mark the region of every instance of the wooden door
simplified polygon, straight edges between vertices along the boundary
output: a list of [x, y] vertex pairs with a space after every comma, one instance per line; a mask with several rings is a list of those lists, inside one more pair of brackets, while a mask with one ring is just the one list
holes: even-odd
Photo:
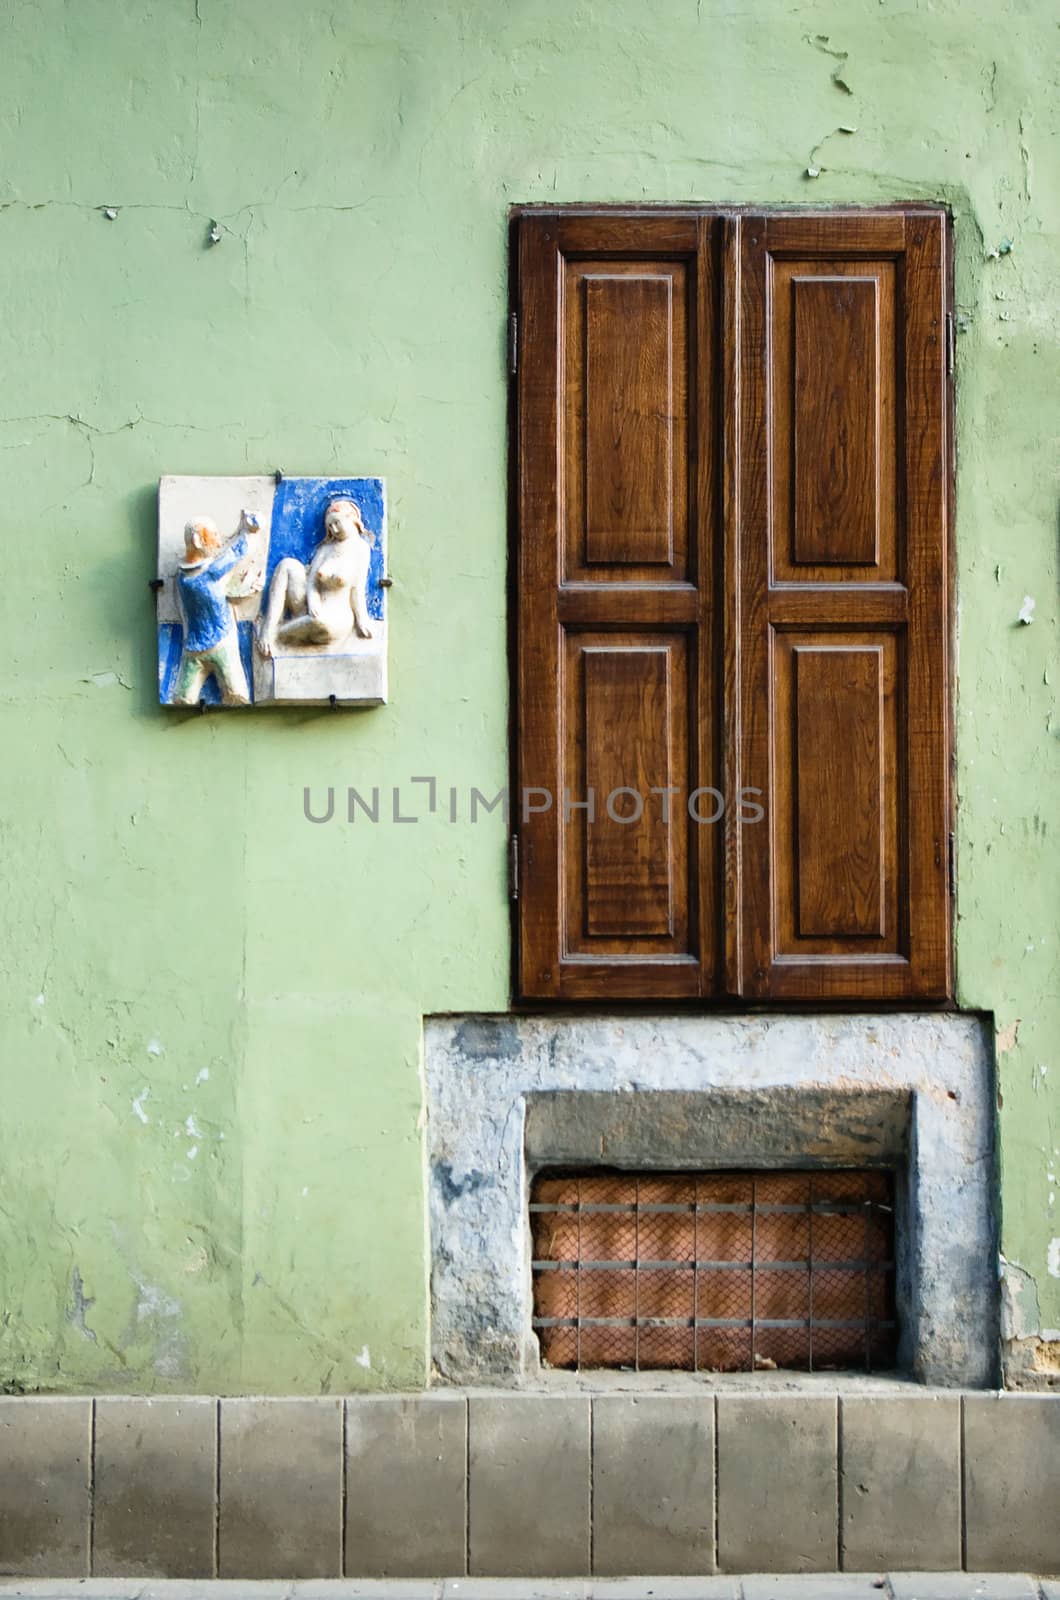
[[670, 999], [710, 994], [718, 986], [717, 892], [721, 829], [692, 823], [686, 803], [693, 790], [715, 783], [717, 634], [714, 568], [719, 430], [715, 399], [717, 222], [695, 216], [552, 216], [524, 218], [519, 227], [518, 508], [517, 824], [520, 844], [519, 963], [521, 993], [529, 997]]
[[740, 830], [736, 898], [740, 923], [738, 991], [752, 998], [872, 1001], [945, 998], [950, 991], [946, 387], [946, 239], [944, 215], [937, 210], [831, 216], [776, 215], [741, 218], [740, 304], [739, 733], [742, 780], [763, 790], [766, 821]]
[[[516, 826], [519, 838], [518, 989], [523, 998], [641, 1000], [725, 997], [788, 1001], [942, 1000], [950, 994], [945, 216], [938, 207], [874, 213], [547, 213], [520, 219], [518, 252]], [[739, 802], [748, 790], [761, 802], [762, 820]]]

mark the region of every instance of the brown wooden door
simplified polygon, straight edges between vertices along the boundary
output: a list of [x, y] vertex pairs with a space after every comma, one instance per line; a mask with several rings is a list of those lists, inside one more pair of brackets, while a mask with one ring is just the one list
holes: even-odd
[[[543, 214], [520, 219], [518, 256], [516, 826], [520, 841], [518, 987], [523, 998], [624, 1000], [724, 996], [787, 1000], [943, 999], [949, 992], [945, 367], [945, 225], [941, 210], [850, 214]], [[764, 820], [742, 822], [739, 795], [759, 790]]]
[[739, 992], [754, 998], [843, 1000], [942, 999], [950, 992], [949, 882], [946, 384], [946, 238], [943, 214], [938, 211], [833, 216], [779, 215], [741, 218], [739, 604], [741, 781], [764, 791], [765, 821], [738, 831]]
[[718, 984], [717, 893], [721, 829], [693, 824], [686, 809], [689, 793], [716, 781], [715, 466], [720, 435], [714, 397], [717, 222], [695, 216], [615, 217], [572, 215], [523, 218], [519, 230], [518, 473], [519, 588], [517, 689], [520, 987], [526, 997], [664, 999], [709, 995]]

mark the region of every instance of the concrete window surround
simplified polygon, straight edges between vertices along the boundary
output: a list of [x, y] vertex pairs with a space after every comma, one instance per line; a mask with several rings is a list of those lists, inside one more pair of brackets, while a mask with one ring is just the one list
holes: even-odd
[[[454, 1016], [425, 1019], [424, 1053], [428, 1122], [433, 1364], [436, 1381], [455, 1385], [541, 1383], [537, 1342], [532, 1333], [528, 1191], [533, 1174], [546, 1165], [571, 1164], [666, 1170], [880, 1165], [897, 1173], [897, 1295], [901, 1334], [899, 1357], [904, 1373], [931, 1385], [978, 1388], [998, 1381], [998, 1303], [992, 1045], [983, 1020], [973, 1015], [900, 1013], [882, 1015]], [[696, 1382], [758, 1386], [761, 1375], [707, 1376]]]

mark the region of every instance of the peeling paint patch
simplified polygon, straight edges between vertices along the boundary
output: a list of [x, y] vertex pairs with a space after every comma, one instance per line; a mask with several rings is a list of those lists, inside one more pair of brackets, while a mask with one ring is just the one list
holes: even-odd
[[836, 135], [842, 135], [849, 136], [857, 133], [857, 126], [844, 124], [838, 126], [819, 140], [810, 153], [808, 164], [805, 170], [805, 177], [810, 179], [817, 178], [824, 169], [823, 165], [819, 160], [819, 153], [826, 143]]
[[1060, 1237], [1055, 1237], [1049, 1241], [1047, 1252], [1047, 1271], [1052, 1278], [1060, 1279]]
[[371, 1360], [369, 1347], [365, 1344], [355, 1359], [357, 1365], [367, 1370], [371, 1370]]
[[1031, 1274], [1015, 1263], [1009, 1261], [1002, 1255], [1000, 1259], [1001, 1305], [1001, 1332], [1005, 1341], [1022, 1341], [1037, 1334], [1040, 1322], [1039, 1306], [1036, 1283]]
[[150, 1094], [150, 1086], [145, 1086], [141, 1093], [132, 1100], [132, 1108], [134, 1115], [146, 1126], [151, 1120], [143, 1107]]
[[209, 1080], [210, 1075], [209, 1068], [203, 1067], [197, 1074], [195, 1080], [195, 1085], [198, 1086]]
[[85, 1296], [82, 1277], [79, 1268], [74, 1266], [71, 1277], [71, 1293], [72, 1303], [67, 1312], [67, 1321], [78, 1328], [85, 1339], [94, 1344], [98, 1343], [96, 1332], [87, 1326], [86, 1316], [96, 1302], [95, 1297]]
[[849, 52], [831, 47], [829, 35], [819, 34], [805, 36], [806, 43], [822, 53], [832, 57], [838, 63], [831, 73], [831, 81], [843, 94], [852, 95], [853, 90], [842, 74], [849, 56]]
[[1022, 1019], [1017, 1018], [1003, 1029], [999, 1029], [996, 1034], [996, 1052], [1001, 1055], [1012, 1050], [1018, 1042], [1018, 1034]]
[[140, 1277], [134, 1277], [138, 1293], [134, 1320], [137, 1325], [151, 1324], [157, 1351], [152, 1364], [157, 1375], [169, 1379], [180, 1378], [184, 1374], [183, 1337], [181, 1330], [182, 1309], [179, 1302], [159, 1287]]
[[149, 1055], [155, 1057], [160, 1056], [163, 1052], [163, 1047], [157, 1039], [151, 1039], [146, 1046], [146, 1050]]
[[1018, 620], [1020, 624], [1029, 625], [1033, 623], [1036, 604], [1035, 598], [1029, 595], [1025, 595], [1018, 614]]
[[81, 681], [85, 683], [90, 683], [99, 688], [105, 688], [115, 686], [119, 686], [127, 690], [131, 690], [133, 686], [111, 669], [86, 676]]

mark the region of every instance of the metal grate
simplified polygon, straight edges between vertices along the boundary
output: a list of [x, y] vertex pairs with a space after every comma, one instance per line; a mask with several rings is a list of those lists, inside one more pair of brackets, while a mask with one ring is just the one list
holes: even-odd
[[670, 1174], [597, 1171], [540, 1175], [533, 1184], [530, 1205], [533, 1248], [534, 1326], [545, 1363], [556, 1368], [614, 1368], [707, 1371], [886, 1369], [895, 1365], [893, 1179], [883, 1171]]

